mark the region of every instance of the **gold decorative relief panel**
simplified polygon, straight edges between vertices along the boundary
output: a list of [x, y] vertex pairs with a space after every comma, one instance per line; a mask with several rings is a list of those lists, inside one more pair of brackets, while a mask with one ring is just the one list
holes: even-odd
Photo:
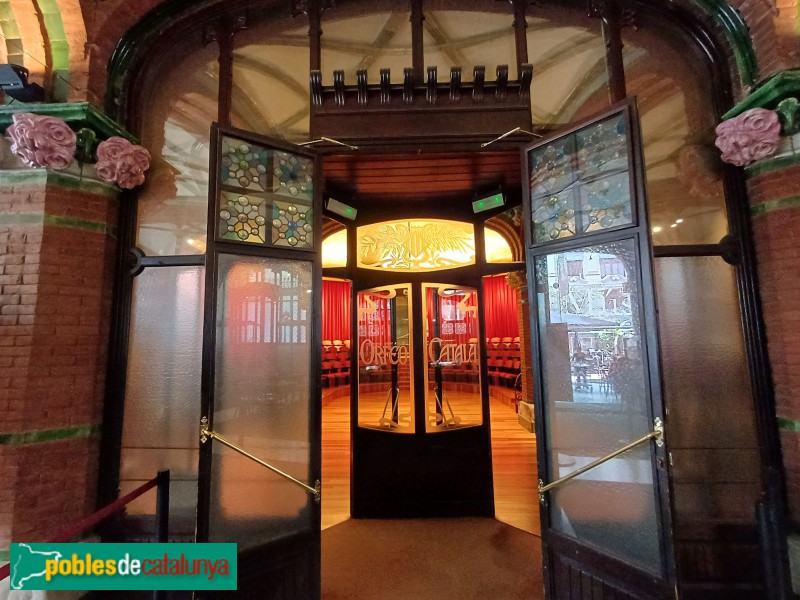
[[475, 242], [473, 225], [469, 223], [430, 219], [407, 219], [377, 223], [357, 228], [358, 244], [357, 267], [378, 270], [398, 270], [406, 272], [423, 272], [455, 268], [475, 264]]

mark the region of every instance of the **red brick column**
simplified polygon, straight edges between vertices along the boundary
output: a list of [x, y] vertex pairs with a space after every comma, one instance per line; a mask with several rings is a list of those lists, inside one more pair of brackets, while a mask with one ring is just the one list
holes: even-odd
[[755, 245], [768, 346], [776, 397], [776, 407], [784, 460], [790, 517], [796, 526], [800, 523], [800, 342], [798, 336], [800, 329], [800, 152], [756, 162], [747, 168], [749, 193]]
[[0, 479], [0, 552], [7, 551], [10, 541], [43, 541], [65, 525], [91, 513], [95, 508], [98, 450], [108, 346], [111, 297], [116, 256], [117, 199], [116, 189], [68, 175], [38, 170], [0, 171]]

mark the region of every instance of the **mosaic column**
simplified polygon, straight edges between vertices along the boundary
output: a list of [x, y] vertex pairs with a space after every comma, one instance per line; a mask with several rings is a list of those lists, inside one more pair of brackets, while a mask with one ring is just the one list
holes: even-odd
[[507, 274], [505, 278], [508, 286], [516, 290], [517, 298], [517, 308], [520, 343], [520, 357], [522, 377], [522, 400], [531, 404], [534, 399], [533, 374], [531, 346], [530, 319], [528, 299], [527, 277], [523, 271], [515, 271]]
[[124, 132], [85, 104], [21, 106], [22, 111], [36, 110], [57, 120], [47, 122], [57, 130], [56, 139], [74, 143], [71, 151], [80, 151], [80, 139], [89, 139], [80, 163], [68, 153], [66, 163], [50, 162], [51, 166], [31, 166], [44, 156], [61, 156], [41, 147], [43, 137], [35, 136], [40, 147], [20, 148], [25, 143], [14, 140], [13, 107], [0, 108], [0, 127], [12, 129], [2, 141], [0, 168], [0, 480], [0, 564], [7, 562], [10, 542], [45, 542], [62, 528], [92, 513], [96, 507], [96, 488], [114, 274], [118, 251], [117, 236], [120, 187], [101, 179], [87, 160], [94, 152], [98, 141]]

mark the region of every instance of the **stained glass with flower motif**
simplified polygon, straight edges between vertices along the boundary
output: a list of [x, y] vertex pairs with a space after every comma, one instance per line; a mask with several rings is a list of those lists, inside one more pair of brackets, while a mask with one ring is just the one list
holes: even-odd
[[313, 217], [312, 206], [314, 191], [313, 182], [314, 164], [312, 159], [248, 142], [228, 136], [223, 136], [219, 164], [218, 238], [223, 240], [301, 249], [313, 249]]
[[533, 242], [539, 243], [576, 236], [632, 223], [631, 182], [629, 175], [628, 139], [625, 116], [621, 113], [533, 149], [529, 154]]

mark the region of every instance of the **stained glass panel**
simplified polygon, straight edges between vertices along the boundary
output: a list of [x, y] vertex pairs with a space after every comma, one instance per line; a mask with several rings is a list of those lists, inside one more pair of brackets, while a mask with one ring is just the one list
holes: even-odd
[[239, 194], [222, 191], [221, 208], [219, 214], [222, 239], [237, 240], [255, 243], [264, 243], [266, 227], [266, 202], [264, 198], [245, 194]]
[[312, 211], [311, 207], [285, 202], [276, 201], [273, 204], [272, 239], [272, 243], [277, 246], [312, 248]]
[[285, 152], [275, 152], [273, 172], [275, 177], [271, 188], [275, 193], [309, 201], [313, 199], [313, 164], [312, 160]]
[[222, 154], [220, 162], [220, 181], [225, 185], [260, 191], [265, 191], [267, 187], [267, 166], [270, 156], [270, 151], [262, 147], [247, 143], [241, 140], [228, 137], [222, 137]]
[[218, 238], [222, 240], [303, 249], [313, 249], [313, 219], [312, 215], [314, 160], [223, 135], [219, 170]]
[[533, 243], [539, 243], [566, 238], [633, 223], [627, 128], [624, 114], [619, 114], [534, 149], [529, 154]]

